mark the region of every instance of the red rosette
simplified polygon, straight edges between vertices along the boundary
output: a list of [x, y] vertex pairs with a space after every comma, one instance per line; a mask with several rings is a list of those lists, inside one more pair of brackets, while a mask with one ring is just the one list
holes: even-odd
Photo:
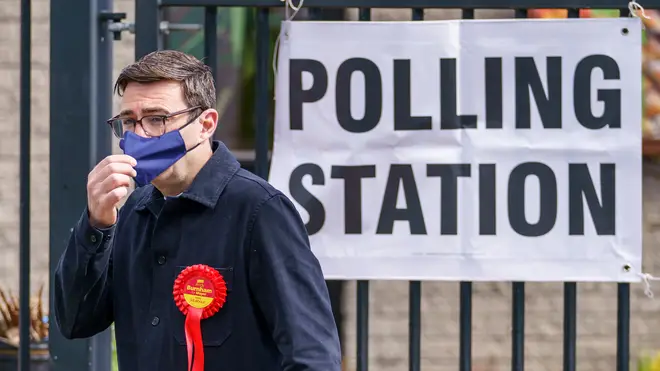
[[[179, 274], [174, 283], [173, 293], [175, 302], [180, 311], [186, 316], [190, 308], [194, 308], [203, 309], [202, 314], [202, 320], [214, 315], [220, 310], [226, 301], [227, 291], [226, 284], [221, 274], [215, 269], [203, 264], [197, 264], [186, 268]], [[212, 299], [209, 304], [205, 305], [204, 300], [198, 300], [191, 303], [186, 300], [186, 294], [188, 299], [192, 296], [199, 296], [208, 299]], [[202, 289], [194, 291], [186, 289], [189, 283], [193, 283], [192, 287]], [[202, 279], [205, 282], [197, 282]], [[213, 290], [209, 293], [205, 290]], [[203, 287], [198, 286], [201, 283]]]
[[174, 281], [173, 294], [176, 306], [186, 316], [185, 325], [185, 331], [188, 359], [188, 371], [204, 371], [204, 357], [200, 321], [216, 314], [225, 303], [227, 295], [227, 286], [222, 276], [217, 270], [202, 264], [198, 264], [185, 268]]

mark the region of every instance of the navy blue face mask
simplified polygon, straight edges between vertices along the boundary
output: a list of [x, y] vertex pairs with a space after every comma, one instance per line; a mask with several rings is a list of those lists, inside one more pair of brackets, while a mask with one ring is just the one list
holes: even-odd
[[195, 121], [193, 121], [178, 129], [164, 134], [157, 137], [142, 137], [130, 131], [125, 132], [119, 144], [124, 153], [134, 158], [137, 162], [135, 169], [137, 173], [135, 180], [137, 186], [140, 187], [148, 184], [188, 153], [201, 144], [200, 142], [188, 150], [179, 131]]

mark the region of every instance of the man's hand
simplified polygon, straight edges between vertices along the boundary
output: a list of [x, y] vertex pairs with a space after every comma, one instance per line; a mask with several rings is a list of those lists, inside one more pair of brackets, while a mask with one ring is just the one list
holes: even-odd
[[111, 155], [104, 159], [89, 173], [87, 187], [89, 217], [91, 225], [97, 228], [106, 228], [115, 224], [117, 220], [117, 209], [116, 205], [128, 194], [128, 190], [131, 184], [131, 178], [137, 176], [134, 167], [137, 163], [135, 159], [127, 155]]

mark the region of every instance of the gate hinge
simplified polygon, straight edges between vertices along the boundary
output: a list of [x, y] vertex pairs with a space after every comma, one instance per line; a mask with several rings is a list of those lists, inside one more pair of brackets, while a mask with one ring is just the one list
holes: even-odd
[[108, 12], [104, 11], [99, 13], [99, 20], [102, 22], [107, 23], [107, 27], [108, 31], [113, 32], [113, 40], [121, 40], [121, 34], [124, 30], [134, 34], [135, 32], [135, 23], [122, 22], [126, 17], [126, 13], [120, 13]]

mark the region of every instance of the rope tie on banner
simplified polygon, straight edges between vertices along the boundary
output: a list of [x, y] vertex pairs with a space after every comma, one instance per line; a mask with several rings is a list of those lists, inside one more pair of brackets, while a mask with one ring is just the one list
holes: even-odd
[[660, 277], [654, 277], [653, 275], [645, 273], [642, 273], [638, 275], [641, 277], [645, 287], [644, 288], [644, 292], [647, 297], [652, 299], [654, 298], [654, 294], [652, 290], [651, 283], [653, 281], [660, 281]]
[[[285, 3], [285, 17], [287, 21], [291, 21], [302, 8], [304, 1], [305, 0], [300, 0], [298, 6], [297, 6], [292, 2], [295, 0], [280, 0]], [[293, 14], [289, 15], [289, 10], [293, 10]]]
[[623, 267], [624, 271], [633, 273], [640, 277], [644, 286], [644, 294], [650, 299], [654, 299], [654, 293], [652, 289], [652, 282], [656, 281], [660, 281], [660, 277], [656, 277], [648, 273], [640, 272], [636, 272], [636, 269], [629, 264], [627, 264]]
[[651, 19], [645, 12], [644, 8], [638, 3], [634, 0], [633, 0], [628, 3], [628, 8], [630, 13], [630, 17], [636, 17], [640, 18]]
[[[294, 3], [294, 0], [279, 0], [284, 3], [285, 11], [285, 20], [283, 23], [274, 45], [272, 68], [274, 73], [274, 100], [276, 100], [277, 92], [277, 66], [279, 59], [279, 52], [280, 42], [283, 32], [285, 38], [288, 38], [288, 22], [292, 21], [298, 13], [302, 8], [305, 0], [299, 0], [297, 7]], [[291, 10], [294, 13], [290, 13]]]

